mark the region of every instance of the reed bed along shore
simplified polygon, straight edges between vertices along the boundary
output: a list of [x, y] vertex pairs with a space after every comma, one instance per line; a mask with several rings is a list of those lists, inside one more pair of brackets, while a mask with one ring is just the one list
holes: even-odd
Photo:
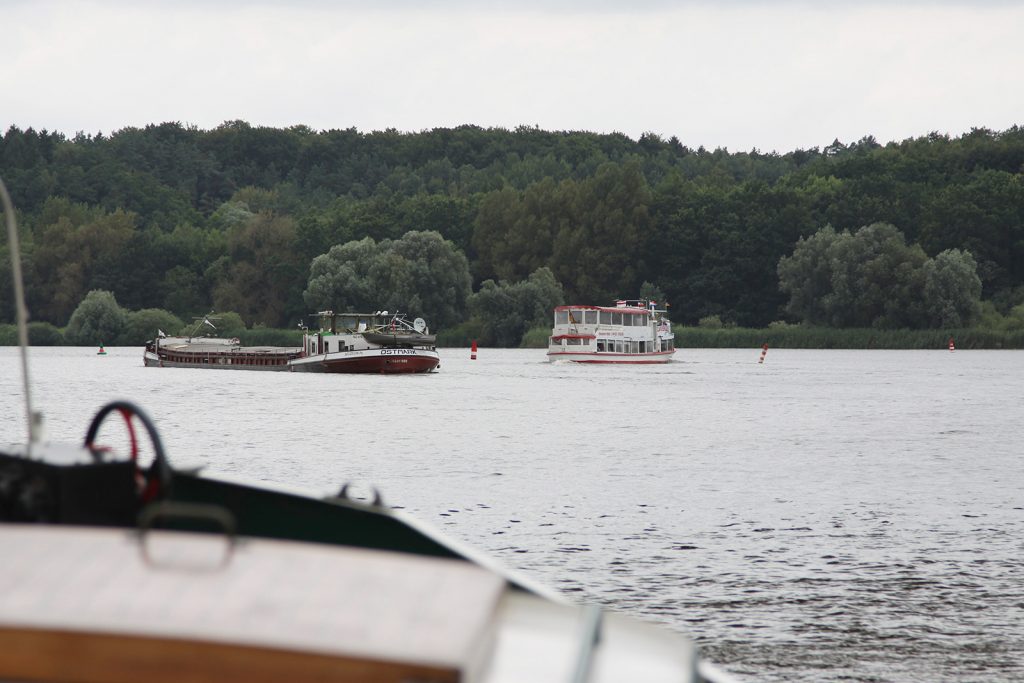
[[1024, 330], [1004, 331], [977, 328], [934, 330], [881, 330], [857, 328], [849, 329], [820, 328], [797, 326], [774, 326], [765, 329], [741, 328], [707, 329], [696, 327], [680, 327], [675, 333], [677, 346], [693, 348], [744, 348], [767, 344], [774, 348], [815, 349], [867, 349], [916, 350], [948, 348], [951, 342], [959, 349], [1024, 349]]
[[[1006, 331], [977, 328], [934, 330], [880, 330], [865, 328], [842, 329], [809, 327], [798, 325], [777, 325], [766, 328], [751, 328], [735, 327], [718, 329], [680, 326], [675, 327], [676, 346], [680, 348], [748, 348], [768, 345], [773, 348], [816, 349], [878, 349], [901, 350], [947, 349], [951, 339], [957, 349], [1024, 349], [1024, 330]], [[550, 328], [535, 328], [524, 334], [522, 346], [526, 348], [545, 348]]]

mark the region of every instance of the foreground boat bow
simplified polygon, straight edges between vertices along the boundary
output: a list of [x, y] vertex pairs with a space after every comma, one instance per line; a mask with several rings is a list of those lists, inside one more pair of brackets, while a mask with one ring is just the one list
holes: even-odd
[[[171, 467], [151, 421], [131, 403], [119, 402], [100, 410], [82, 447], [38, 443], [30, 460], [22, 448], [0, 448], [0, 541], [9, 560], [0, 564], [0, 583], [19, 588], [0, 598], [0, 639], [17, 645], [17, 657], [0, 656], [1, 679], [128, 681], [144, 670], [149, 681], [206, 680], [468, 681], [490, 683], [521, 681], [727, 681], [727, 677], [709, 677], [688, 639], [655, 626], [567, 601], [377, 500], [368, 503], [339, 495], [324, 496], [178, 470]], [[140, 467], [135, 439], [125, 459], [94, 443], [100, 425], [110, 414], [141, 423], [156, 452], [152, 465]], [[82, 654], [72, 660], [53, 657], [52, 652], [71, 649]], [[167, 659], [178, 663], [170, 669], [153, 665]]]

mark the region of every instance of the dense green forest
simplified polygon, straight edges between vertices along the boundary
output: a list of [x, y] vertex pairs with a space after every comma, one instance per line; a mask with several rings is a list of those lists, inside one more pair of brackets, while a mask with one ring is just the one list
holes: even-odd
[[[237, 312], [248, 326], [291, 327], [316, 307], [396, 306], [446, 327], [485, 317], [489, 303], [530, 315], [556, 301], [598, 304], [637, 295], [644, 284], [668, 298], [674, 321], [692, 325], [708, 318], [727, 326], [764, 327], [773, 322], [901, 328], [1024, 322], [1024, 129], [976, 130], [957, 138], [937, 134], [881, 145], [871, 138], [782, 154], [693, 149], [650, 133], [635, 141], [625, 135], [466, 126], [416, 133], [264, 128], [233, 120], [209, 131], [171, 123], [75, 137], [11, 126], [0, 140], [0, 173], [18, 210], [29, 309], [34, 320], [63, 328], [91, 290], [110, 292], [126, 310], [161, 309], [185, 320], [212, 309]], [[0, 251], [0, 323], [14, 320], [6, 245]], [[508, 315], [491, 330], [508, 328]]]

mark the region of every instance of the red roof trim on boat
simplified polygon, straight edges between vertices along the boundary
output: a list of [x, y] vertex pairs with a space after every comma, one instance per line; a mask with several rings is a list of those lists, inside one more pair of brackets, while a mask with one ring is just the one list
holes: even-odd
[[592, 334], [563, 334], [551, 336], [552, 340], [568, 339], [572, 338], [581, 339], [592, 339], [597, 338]]
[[575, 310], [592, 310], [623, 313], [650, 313], [650, 309], [635, 307], [607, 307], [587, 305], [564, 305], [553, 308], [556, 312], [560, 311]]
[[672, 349], [665, 351], [638, 353], [593, 352], [589, 351], [548, 351], [547, 356], [560, 358], [582, 356], [594, 358], [593, 362], [621, 362], [615, 359], [640, 358], [655, 358], [671, 356], [675, 353], [676, 349]]

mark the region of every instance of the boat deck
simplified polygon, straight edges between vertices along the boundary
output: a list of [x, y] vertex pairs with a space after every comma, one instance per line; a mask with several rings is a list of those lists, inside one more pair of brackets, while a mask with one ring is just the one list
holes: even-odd
[[194, 341], [190, 343], [161, 343], [160, 348], [164, 350], [185, 353], [224, 354], [252, 353], [273, 355], [295, 353], [301, 352], [301, 347], [252, 346], [230, 345], [199, 342]]
[[[476, 679], [495, 634], [488, 628], [505, 585], [501, 578], [469, 563], [323, 545], [251, 539], [233, 546], [227, 537], [152, 530], [141, 538], [132, 531], [31, 525], [0, 525], [0, 544], [9, 551], [0, 567], [0, 584], [19, 587], [0, 602], [0, 638], [5, 644], [0, 670], [2, 680], [66, 680], [175, 682], [186, 680], [305, 681], [454, 681]], [[74, 656], [51, 656], [60, 651]], [[153, 666], [162, 661], [174, 666]]]
[[0, 603], [0, 680], [181, 683], [231, 680], [360, 683], [501, 683], [587, 681], [602, 683], [636, 680], [648, 683], [696, 683], [698, 661], [691, 641], [649, 624], [512, 590], [503, 578], [471, 563], [346, 547], [184, 532], [14, 524], [0, 524], [0, 544], [7, 558], [0, 565], [0, 585], [10, 588]]

